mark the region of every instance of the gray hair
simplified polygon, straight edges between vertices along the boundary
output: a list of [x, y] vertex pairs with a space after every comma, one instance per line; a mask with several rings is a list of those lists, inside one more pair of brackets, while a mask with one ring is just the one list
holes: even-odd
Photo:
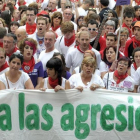
[[115, 22], [112, 20], [108, 20], [105, 24], [105, 26], [113, 26], [114, 30], [115, 28]]

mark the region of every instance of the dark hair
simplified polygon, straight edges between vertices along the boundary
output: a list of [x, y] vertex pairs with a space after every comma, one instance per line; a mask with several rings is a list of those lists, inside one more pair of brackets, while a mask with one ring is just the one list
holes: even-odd
[[35, 16], [37, 14], [37, 10], [36, 9], [32, 7], [28, 7], [27, 10], [28, 11], [34, 11]]
[[61, 77], [62, 79], [63, 66], [62, 61], [59, 59], [60, 58], [55, 57], [51, 58], [47, 63], [46, 66], [48, 68], [54, 68], [55, 70], [56, 73], [57, 71], [58, 77], [57, 76], [58, 79], [58, 83], [61, 87], [62, 81]]
[[[129, 57], [123, 56], [124, 57], [120, 57], [118, 60], [118, 64], [120, 61], [124, 61], [128, 62], [128, 69], [131, 65], [131, 61]], [[118, 65], [117, 64], [117, 66], [118, 66]]]
[[19, 27], [21, 25], [16, 21], [12, 21], [9, 26], [9, 32], [11, 32], [10, 26], [11, 27], [13, 25], [15, 25]]
[[79, 25], [78, 20], [82, 18], [84, 21], [84, 16], [80, 16], [78, 17], [76, 22], [78, 27], [79, 27]]
[[98, 24], [96, 20], [92, 19], [90, 21], [89, 19], [87, 26], [89, 24], [94, 25], [95, 23], [97, 28], [98, 28]]
[[113, 36], [115, 41], [117, 41], [117, 35], [113, 33], [109, 33], [106, 35], [106, 39], [108, 36]]
[[23, 63], [23, 59], [24, 61], [23, 56], [24, 55], [22, 55], [18, 53], [19, 54], [14, 53], [10, 56], [9, 61], [10, 62], [15, 58], [16, 58], [20, 59], [21, 63], [22, 66]]
[[6, 26], [7, 24], [8, 28], [11, 21], [11, 16], [9, 12], [9, 10], [5, 10], [7, 11], [3, 11], [1, 14], [1, 18], [5, 20]]
[[128, 17], [129, 18], [134, 18], [134, 13], [130, 12], [125, 12], [123, 15], [124, 18]]
[[[106, 50], [107, 52], [110, 48], [114, 48], [113, 49], [115, 52], [116, 54], [117, 49], [116, 51], [116, 46], [109, 46], [108, 48], [107, 46], [103, 52], [103, 59], [102, 59], [108, 66], [108, 61], [106, 57]], [[118, 54], [117, 59], [119, 59], [120, 55], [119, 51]]]
[[134, 57], [135, 53], [139, 51], [140, 51], [140, 47], [137, 47], [133, 50], [132, 55], [133, 60], [135, 63]]
[[19, 6], [18, 10], [20, 11], [23, 10], [27, 10], [28, 7], [26, 5], [23, 5]]
[[53, 56], [54, 57], [60, 56], [62, 61], [63, 66], [63, 70], [62, 75], [65, 79], [66, 77], [66, 65], [64, 56], [58, 52], [55, 52]]
[[100, 3], [104, 6], [108, 6], [109, 4], [109, 0], [100, 0]]
[[14, 39], [14, 43], [18, 42], [17, 41], [17, 38], [15, 34], [13, 33], [9, 33], [4, 36], [8, 37], [12, 37]]
[[10, 2], [8, 2], [6, 6], [7, 7], [9, 7], [10, 13], [12, 17], [14, 11], [14, 7], [12, 3]]
[[140, 6], [138, 5], [134, 6], [135, 13], [139, 8], [140, 10]]
[[4, 27], [0, 27], [0, 39], [1, 39], [6, 35], [7, 31]]

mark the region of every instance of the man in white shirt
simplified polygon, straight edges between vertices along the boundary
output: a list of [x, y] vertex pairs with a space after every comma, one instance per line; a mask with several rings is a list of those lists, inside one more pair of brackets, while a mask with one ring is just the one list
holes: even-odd
[[43, 69], [46, 70], [46, 64], [51, 57], [52, 59], [52, 57], [54, 53], [54, 52], [58, 52], [59, 51], [55, 49], [54, 44], [56, 40], [56, 34], [52, 31], [48, 31], [47, 33], [46, 31], [44, 38], [45, 50], [41, 52], [39, 56], [39, 60], [41, 61], [43, 65]]

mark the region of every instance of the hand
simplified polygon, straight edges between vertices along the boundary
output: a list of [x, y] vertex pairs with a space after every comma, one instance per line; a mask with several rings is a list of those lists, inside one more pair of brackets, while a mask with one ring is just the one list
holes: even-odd
[[41, 91], [46, 91], [46, 88], [40, 88]]
[[55, 93], [56, 92], [60, 90], [64, 90], [64, 88], [62, 86], [58, 85], [54, 88]]
[[79, 86], [75, 88], [78, 89], [81, 93], [83, 91], [83, 87], [82, 86]]
[[93, 84], [90, 86], [90, 90], [94, 91], [95, 90], [100, 87], [98, 84]]
[[113, 62], [110, 68], [110, 69], [114, 71], [115, 69], [116, 71], [117, 65], [117, 60], [113, 61]]

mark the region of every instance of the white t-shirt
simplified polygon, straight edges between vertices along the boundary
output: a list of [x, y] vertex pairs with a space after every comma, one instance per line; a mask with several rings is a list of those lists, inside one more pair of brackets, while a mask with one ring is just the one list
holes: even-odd
[[78, 10], [79, 16], [87, 16], [88, 10], [86, 12], [83, 8], [79, 7], [78, 6]]
[[58, 50], [56, 49], [52, 50], [54, 51], [48, 52], [46, 54], [46, 50], [42, 51], [39, 56], [39, 60], [42, 62], [43, 66], [43, 70], [46, 70], [46, 63], [49, 62], [47, 61], [51, 59], [54, 53], [54, 52], [58, 52]]
[[[62, 36], [62, 33], [60, 27], [54, 32], [59, 36]], [[48, 30], [52, 30], [52, 26], [51, 28]]]
[[[43, 88], [44, 88], [48, 89], [48, 85], [47, 87], [48, 83], [48, 77], [44, 79], [44, 84]], [[61, 86], [65, 89], [65, 87], [66, 79], [62, 77], [62, 82]]]
[[1, 75], [9, 70], [9, 67], [7, 67], [7, 68], [0, 72], [0, 76]]
[[85, 85], [82, 81], [81, 77], [81, 73], [77, 73], [79, 74], [75, 74], [70, 77], [69, 80], [71, 88], [75, 88], [79, 86], [81, 86], [85, 88], [89, 88], [92, 84], [97, 84], [101, 86], [101, 87], [105, 87], [104, 86], [103, 80], [100, 78], [101, 77], [95, 74], [92, 74], [92, 76], [91, 81], [86, 84], [88, 85]]
[[[4, 72], [1, 76], [0, 74], [0, 81], [3, 82], [7, 90], [8, 88], [8, 84], [9, 82], [9, 88], [12, 89], [25, 89], [25, 85], [26, 81], [30, 78], [27, 73], [26, 73], [22, 71], [21, 70], [21, 75], [17, 82], [13, 83], [7, 78], [7, 81], [5, 75], [5, 74]], [[8, 83], [7, 82], [8, 79]]]
[[103, 61], [101, 61], [100, 64], [99, 68], [100, 72], [105, 72], [109, 71], [109, 68], [107, 64]]
[[[105, 85], [106, 89], [112, 90], [115, 91], [124, 92], [133, 91], [134, 89], [134, 84], [135, 86], [133, 78], [130, 76], [128, 76], [122, 81], [118, 84], [116, 84], [116, 82], [113, 78], [113, 76], [114, 72], [110, 72], [110, 73], [106, 73], [104, 77], [103, 76], [103, 81]], [[108, 82], [108, 87], [107, 84], [107, 80]], [[107, 75], [109, 74], [109, 76]]]

